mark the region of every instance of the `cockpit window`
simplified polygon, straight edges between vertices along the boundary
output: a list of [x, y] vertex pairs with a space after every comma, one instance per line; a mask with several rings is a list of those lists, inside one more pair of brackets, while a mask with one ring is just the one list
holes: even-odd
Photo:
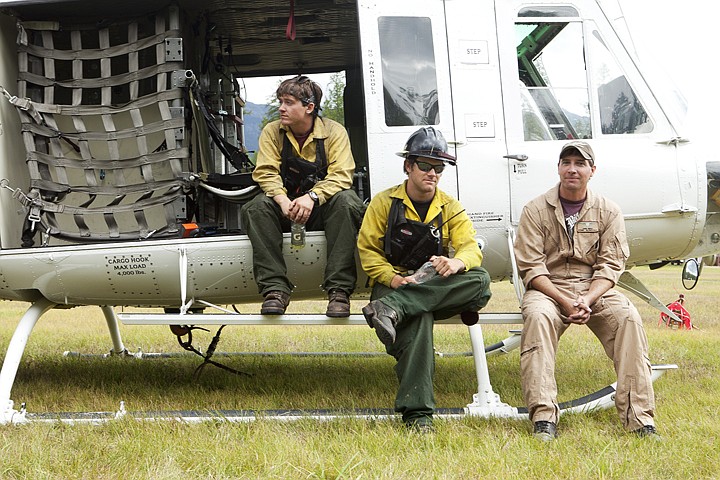
[[529, 22], [516, 24], [518, 69], [522, 89], [524, 134], [526, 141], [543, 140], [587, 139], [592, 137], [585, 57], [583, 47], [583, 31], [581, 22]]
[[609, 50], [597, 31], [593, 31], [589, 45], [593, 61], [592, 76], [593, 83], [597, 88], [601, 128], [602, 134], [633, 134], [652, 132], [653, 124], [628, 81]]
[[437, 125], [440, 120], [439, 115], [436, 66], [435, 62], [431, 20], [426, 17], [379, 17], [378, 22], [380, 44], [385, 114], [385, 123], [390, 126]]
[[[560, 11], [557, 7], [529, 8], [519, 12], [524, 21], [515, 24], [519, 78], [521, 85], [522, 113], [525, 141], [593, 138], [592, 120], [600, 125], [595, 127], [595, 135], [638, 134], [652, 131], [653, 123], [621, 68], [597, 30], [588, 29], [589, 35], [585, 39], [582, 21], [571, 21], [578, 13], [572, 8]], [[591, 115], [590, 102], [591, 92], [594, 107]], [[546, 21], [547, 17], [556, 17], [556, 21]]]

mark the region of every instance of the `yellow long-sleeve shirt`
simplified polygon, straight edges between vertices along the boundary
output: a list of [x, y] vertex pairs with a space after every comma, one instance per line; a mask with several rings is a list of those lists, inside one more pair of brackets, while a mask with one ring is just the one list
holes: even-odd
[[[394, 275], [407, 273], [402, 267], [390, 265], [384, 254], [384, 238], [386, 231], [389, 213], [393, 198], [401, 198], [406, 208], [405, 214], [408, 220], [421, 221], [406, 191], [406, 181], [404, 183], [381, 192], [373, 197], [365, 214], [358, 238], [358, 250], [362, 266], [373, 284], [377, 281], [389, 287]], [[442, 228], [443, 250], [447, 255], [451, 246], [454, 251], [453, 257], [462, 260], [467, 270], [482, 265], [482, 255], [475, 238], [475, 232], [472, 223], [458, 200], [437, 189], [426, 216], [427, 221], [433, 220], [441, 211], [444, 224]]]
[[287, 136], [292, 146], [295, 156], [299, 156], [310, 162], [316, 162], [316, 139], [324, 139], [328, 168], [326, 177], [318, 182], [312, 189], [318, 195], [321, 205], [338, 192], [352, 187], [355, 164], [351, 150], [348, 136], [344, 126], [332, 120], [319, 117], [314, 121], [314, 127], [301, 149], [292, 132], [281, 125], [280, 120], [272, 122], [265, 126], [260, 135], [257, 162], [253, 174], [253, 178], [267, 196], [273, 197], [279, 194], [286, 194], [281, 175], [281, 155], [283, 144], [283, 137]]

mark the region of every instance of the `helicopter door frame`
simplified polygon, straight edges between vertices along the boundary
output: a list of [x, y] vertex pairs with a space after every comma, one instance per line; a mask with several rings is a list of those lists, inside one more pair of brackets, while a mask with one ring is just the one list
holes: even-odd
[[483, 265], [490, 270], [503, 272], [506, 277], [511, 274], [511, 265], [509, 260], [508, 229], [510, 225], [510, 188], [508, 180], [508, 162], [504, 126], [502, 85], [500, 79], [495, 12], [492, 2], [478, 2], [474, 0], [454, 0], [445, 2], [447, 29], [447, 44], [450, 61], [453, 109], [458, 145], [457, 151], [458, 195], [478, 234], [478, 241], [484, 251]]
[[[441, 131], [452, 147], [456, 135], [453, 119], [444, 7], [442, 1], [427, 2], [419, 14], [417, 3], [410, 0], [397, 0], [382, 3], [366, 0], [359, 0], [358, 15], [362, 54], [364, 93], [366, 106], [368, 161], [371, 195], [405, 181], [401, 160], [388, 152], [400, 152], [411, 134], [422, 126], [431, 125]], [[457, 174], [443, 174], [440, 189], [457, 196]]]
[[[580, 71], [575, 70], [571, 79], [563, 79], [562, 88], [556, 88], [551, 84], [544, 84], [544, 76], [529, 70], [535, 66], [528, 61], [530, 68], [520, 69], [519, 52], [520, 36], [517, 25], [521, 23], [532, 23], [529, 18], [518, 17], [518, 12], [527, 5], [515, 0], [496, 1], [498, 24], [498, 39], [501, 77], [503, 85], [508, 157], [508, 171], [510, 186], [510, 212], [512, 224], [517, 225], [523, 208], [529, 201], [558, 183], [557, 168], [558, 155], [562, 145], [568, 140], [562, 135], [585, 137], [567, 126], [568, 122], [564, 107], [557, 103], [555, 95], [558, 91], [566, 91], [570, 97], [574, 94], [581, 95], [584, 87], [586, 107], [590, 105], [588, 81], [585, 67]], [[583, 42], [573, 42], [565, 53], [567, 64], [575, 65], [586, 60]], [[566, 31], [571, 30], [582, 35], [582, 19], [578, 16], [563, 18], [553, 17], [541, 19], [548, 22], [567, 23]], [[528, 55], [542, 55], [542, 39], [538, 35], [535, 42], [527, 42]], [[560, 32], [547, 32], [548, 43], [554, 40], [561, 41]], [[529, 81], [542, 86], [534, 87], [528, 86]]]

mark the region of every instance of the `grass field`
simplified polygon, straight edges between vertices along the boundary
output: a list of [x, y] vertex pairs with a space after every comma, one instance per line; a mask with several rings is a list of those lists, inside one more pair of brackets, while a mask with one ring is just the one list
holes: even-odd
[[[720, 292], [720, 267], [706, 267], [697, 289], [687, 292], [680, 285], [680, 267], [670, 266], [654, 271], [639, 267], [632, 271], [667, 304], [683, 293], [697, 330], [681, 331], [658, 326], [658, 313], [632, 296], [644, 319], [653, 363], [675, 363], [680, 367], [656, 381], [657, 424], [666, 441], [658, 444], [643, 441], [623, 432], [614, 409], [561, 417], [559, 440], [545, 445], [531, 438], [529, 422], [503, 419], [438, 419], [435, 434], [423, 436], [407, 432], [398, 420], [382, 421], [347, 418], [323, 422], [308, 420], [289, 422], [262, 420], [249, 423], [210, 422], [195, 424], [167, 421], [138, 421], [127, 418], [98, 425], [47, 423], [0, 426], [0, 479], [121, 478], [125, 479], [334, 478], [614, 478], [619, 479], [718, 478], [720, 426], [713, 421], [720, 415], [720, 322], [717, 305]], [[68, 310], [53, 310], [41, 318], [29, 340], [11, 395], [17, 406], [25, 401], [29, 412], [116, 411], [122, 400], [129, 411], [196, 409], [332, 409], [392, 407], [396, 386], [392, 359], [387, 356], [274, 356], [246, 355], [218, 358], [229, 366], [251, 375], [237, 376], [209, 365], [197, 379], [192, 374], [202, 359], [191, 356], [155, 359], [64, 357], [63, 351], [103, 354], [112, 347], [100, 309], [84, 307]], [[365, 327], [226, 327], [217, 351], [234, 352], [383, 352], [373, 331]], [[561, 402], [586, 394], [615, 381], [612, 367], [595, 338], [585, 328], [573, 327], [561, 341], [557, 371]], [[438, 407], [464, 407], [477, 389], [472, 358], [463, 356], [437, 357], [436, 394]], [[124, 343], [132, 351], [177, 353], [182, 351], [167, 327], [121, 326]], [[521, 405], [518, 351], [488, 360], [494, 391], [511, 405]], [[465, 326], [436, 326], [436, 350], [445, 353], [470, 352], [470, 343]], [[4, 356], [10, 337], [27, 304], [3, 301], [0, 305], [0, 355]], [[494, 297], [487, 310], [506, 311], [515, 305], [511, 285], [493, 284]], [[507, 337], [507, 326], [486, 326], [484, 330], [487, 344]], [[196, 334], [196, 343], [204, 349], [215, 331]], [[294, 310], [324, 308], [324, 303], [292, 303]], [[358, 312], [365, 300], [354, 300], [353, 309]]]

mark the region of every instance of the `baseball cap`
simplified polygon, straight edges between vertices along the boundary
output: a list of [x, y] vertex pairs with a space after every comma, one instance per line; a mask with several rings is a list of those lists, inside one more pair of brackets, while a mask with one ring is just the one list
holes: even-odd
[[587, 142], [580, 140], [574, 140], [567, 143], [562, 147], [559, 158], [562, 159], [565, 154], [567, 150], [572, 148], [577, 149], [580, 153], [585, 159], [590, 161], [591, 166], [594, 166], [595, 160], [595, 155], [591, 147]]

